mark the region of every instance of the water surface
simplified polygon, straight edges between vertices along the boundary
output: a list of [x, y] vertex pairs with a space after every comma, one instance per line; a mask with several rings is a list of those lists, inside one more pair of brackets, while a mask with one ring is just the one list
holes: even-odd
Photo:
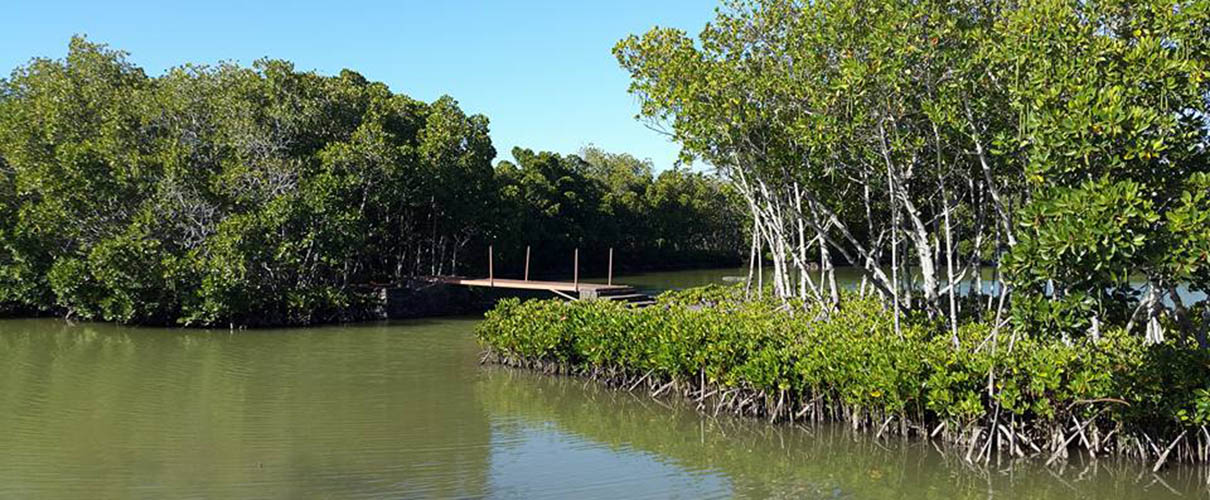
[[[708, 419], [682, 404], [604, 388], [592, 382], [479, 365], [473, 318], [442, 319], [243, 332], [132, 328], [41, 319], [0, 321], [0, 498], [297, 498], [301, 497], [514, 498], [1149, 498], [1206, 496], [1204, 469], [1177, 466], [1155, 475], [1139, 463], [1075, 458], [1061, 469], [1006, 461], [976, 468], [921, 441], [877, 440], [832, 425], [807, 429], [736, 419]], [[631, 283], [686, 285], [718, 281], [735, 270], [623, 277]]]

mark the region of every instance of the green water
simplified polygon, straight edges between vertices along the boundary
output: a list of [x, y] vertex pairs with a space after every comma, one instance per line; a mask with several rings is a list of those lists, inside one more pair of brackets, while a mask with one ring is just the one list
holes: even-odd
[[[1156, 475], [1139, 463], [1075, 458], [1064, 467], [1047, 469], [1033, 462], [974, 467], [921, 441], [877, 440], [833, 426], [803, 429], [744, 420], [705, 418], [681, 403], [601, 388], [594, 383], [479, 365], [471, 318], [238, 332], [131, 328], [40, 319], [0, 321], [0, 498], [345, 498], [349, 497], [632, 498], [1146, 498], [1206, 496], [1204, 469], [1170, 468]], [[683, 285], [717, 281], [735, 270], [649, 275], [622, 279], [642, 286]]]

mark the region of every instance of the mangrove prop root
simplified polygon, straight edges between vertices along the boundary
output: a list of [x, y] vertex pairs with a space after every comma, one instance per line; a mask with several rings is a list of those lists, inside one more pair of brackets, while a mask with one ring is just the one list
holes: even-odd
[[[641, 389], [653, 398], [677, 396], [695, 405], [697, 410], [708, 416], [732, 415], [763, 419], [773, 423], [812, 422], [845, 422], [854, 429], [874, 432], [877, 438], [892, 435], [914, 437], [961, 447], [967, 463], [990, 462], [992, 454], [1007, 453], [1010, 457], [1023, 458], [1046, 456], [1046, 466], [1062, 465], [1073, 452], [1087, 454], [1090, 458], [1120, 456], [1153, 462], [1152, 470], [1157, 471], [1170, 462], [1210, 462], [1210, 429], [1201, 426], [1191, 435], [1185, 429], [1161, 447], [1145, 432], [1129, 432], [1100, 418], [1101, 410], [1082, 420], [1072, 415], [1069, 427], [1052, 423], [1031, 425], [1015, 418], [1002, 418], [998, 411], [992, 416], [965, 423], [938, 419], [929, 414], [881, 414], [818, 395], [792, 393], [782, 390], [774, 394], [746, 387], [731, 387], [706, 380], [701, 373], [694, 373], [686, 379], [673, 378], [650, 371], [636, 374], [621, 368], [585, 367], [552, 360], [523, 359], [487, 349], [480, 358], [481, 363], [533, 370], [548, 374], [578, 376], [626, 391]], [[1119, 404], [1123, 401], [1080, 401], [1084, 404], [1102, 403]]]

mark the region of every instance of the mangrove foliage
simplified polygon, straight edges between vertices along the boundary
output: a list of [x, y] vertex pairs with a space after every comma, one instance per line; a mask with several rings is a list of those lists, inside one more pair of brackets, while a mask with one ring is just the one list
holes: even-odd
[[1210, 461], [1210, 351], [1185, 349], [1169, 344], [1151, 345], [1119, 328], [1105, 331], [1099, 341], [1086, 336], [1065, 344], [1038, 336], [990, 336], [988, 323], [965, 323], [958, 330], [959, 348], [953, 347], [946, 324], [918, 316], [902, 322], [897, 332], [893, 314], [874, 296], [842, 292], [842, 304], [824, 321], [816, 321], [828, 304], [794, 299], [789, 310], [779, 298], [745, 299], [742, 286], [703, 288], [664, 293], [653, 306], [637, 310], [611, 301], [502, 301], [476, 330], [489, 361], [559, 373], [591, 377], [625, 389], [686, 397], [708, 414], [733, 414], [784, 422], [841, 421], [881, 437], [888, 434], [926, 437], [949, 441], [966, 460], [983, 462], [996, 457], [1040, 457], [1049, 463], [1076, 453], [1130, 456], [1156, 461], [1155, 467], [1170, 459]]
[[[864, 270], [860, 291], [875, 293], [901, 316], [916, 311], [947, 321], [955, 348], [961, 321], [994, 311], [996, 332], [1008, 321], [1029, 333], [1067, 338], [1098, 334], [1113, 325], [1158, 343], [1171, 336], [1205, 345], [1203, 298], [1210, 285], [1210, 234], [1207, 230], [1210, 147], [1210, 2], [1203, 0], [989, 0], [863, 1], [727, 0], [696, 39], [677, 29], [659, 28], [622, 40], [614, 50], [621, 65], [633, 75], [632, 91], [642, 102], [641, 116], [668, 131], [683, 147], [683, 154], [713, 164], [738, 188], [750, 210], [751, 254], [770, 260], [772, 290], [778, 297], [810, 299], [837, 306], [841, 299], [833, 271], [838, 260]], [[807, 270], [822, 268], [819, 279]], [[991, 265], [993, 277], [979, 271]]]
[[[492, 361], [596, 377], [624, 387], [685, 395], [707, 412], [730, 412], [784, 421], [840, 420], [870, 431], [936, 437], [954, 443], [968, 461], [1041, 454], [1049, 463], [1073, 453], [1134, 456], [1154, 461], [1157, 468], [1170, 459], [1210, 461], [1210, 358], [1206, 331], [1210, 321], [1210, 50], [1210, 3], [1205, 0], [878, 0], [727, 0], [697, 37], [667, 27], [628, 37], [614, 48], [642, 106], [639, 116], [681, 143], [684, 158], [707, 161], [734, 185], [747, 205], [751, 264], [746, 288], [691, 291], [665, 296], [651, 309], [633, 310], [613, 304], [502, 303], [478, 331]], [[861, 283], [847, 288], [835, 280], [837, 263], [858, 267]]]
[[120, 52], [76, 36], [64, 59], [33, 59], [0, 82], [0, 311], [63, 314], [71, 317], [135, 323], [202, 325], [295, 324], [358, 318], [373, 297], [365, 285], [391, 283], [416, 275], [486, 274], [487, 245], [496, 244], [497, 254], [521, 255], [532, 244], [537, 265], [570, 267], [573, 248], [617, 249], [620, 260], [659, 266], [698, 260], [730, 260], [741, 255], [741, 206], [731, 187], [713, 176], [671, 168], [656, 175], [650, 162], [589, 147], [576, 156], [516, 149], [513, 162], [496, 163], [487, 117], [464, 112], [452, 97], [422, 103], [348, 69], [333, 77], [298, 71], [287, 61], [261, 59], [248, 68], [226, 62], [213, 66], [184, 65], [152, 78]]

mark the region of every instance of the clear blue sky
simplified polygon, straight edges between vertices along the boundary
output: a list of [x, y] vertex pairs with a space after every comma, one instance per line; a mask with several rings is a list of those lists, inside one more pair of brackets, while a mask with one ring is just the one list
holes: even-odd
[[491, 120], [492, 137], [500, 158], [508, 158], [513, 145], [571, 154], [588, 143], [652, 160], [660, 170], [673, 164], [678, 147], [633, 118], [639, 106], [627, 92], [628, 75], [619, 68], [610, 51], [616, 41], [631, 33], [641, 33], [656, 25], [682, 28], [695, 35], [713, 15], [717, 0], [521, 1], [301, 1], [297, 2], [215, 1], [55, 1], [17, 0], [3, 8], [5, 29], [0, 30], [0, 74], [5, 75], [34, 56], [62, 58], [71, 35], [79, 34], [131, 53], [131, 60], [153, 75], [187, 62], [206, 63], [228, 60], [246, 65], [261, 57], [288, 59], [299, 69], [335, 75], [342, 68], [354, 69], [372, 80], [383, 81], [395, 91], [429, 102], [445, 93], [457, 98], [466, 112], [486, 114]]

